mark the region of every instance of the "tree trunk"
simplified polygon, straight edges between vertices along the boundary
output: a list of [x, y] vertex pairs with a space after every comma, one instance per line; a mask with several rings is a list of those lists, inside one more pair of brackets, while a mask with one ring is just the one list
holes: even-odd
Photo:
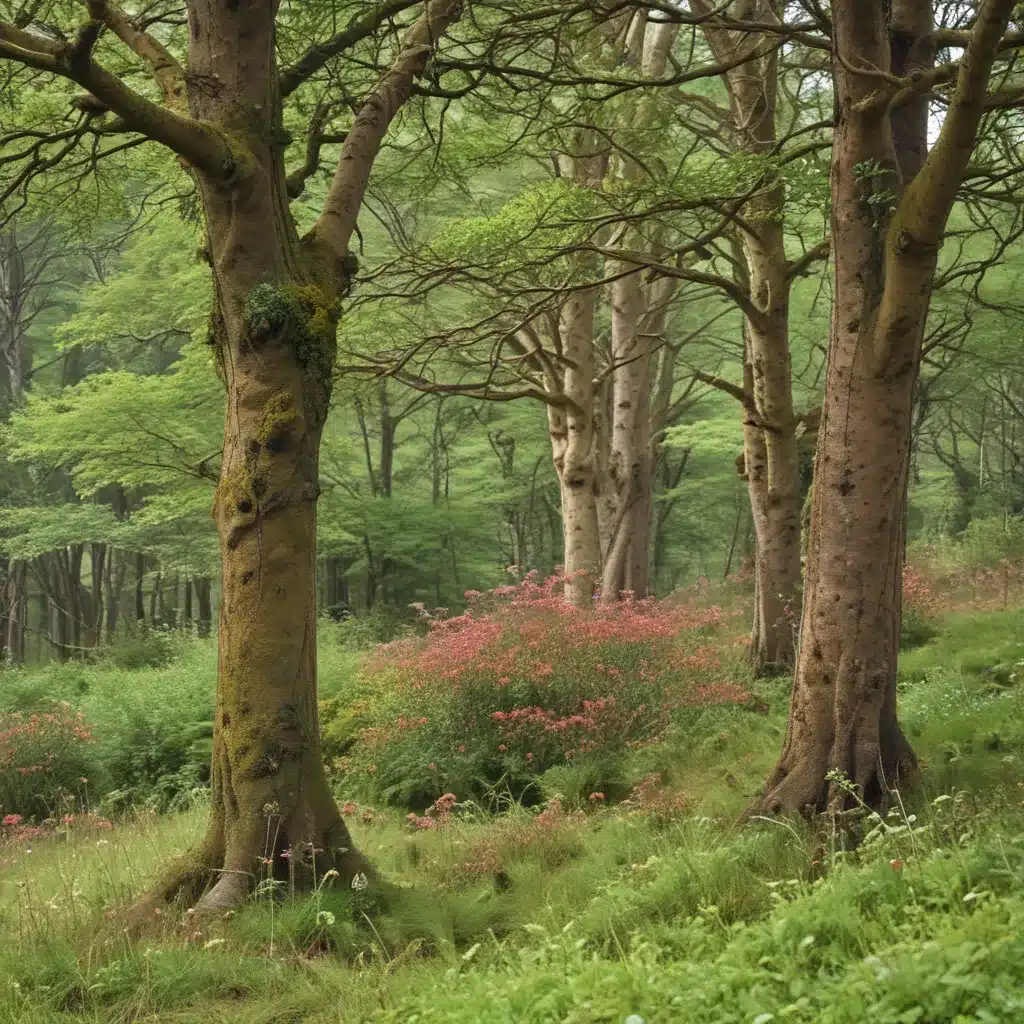
[[153, 583], [149, 597], [149, 612], [148, 619], [150, 627], [155, 627], [160, 624], [158, 616], [158, 606], [162, 605], [162, 574], [158, 571], [154, 577]]
[[592, 604], [594, 584], [600, 577], [601, 553], [598, 521], [596, 447], [594, 416], [594, 369], [593, 334], [596, 293], [592, 290], [575, 292], [567, 298], [560, 313], [559, 330], [566, 367], [563, 377], [563, 394], [569, 406], [548, 406], [549, 429], [555, 469], [560, 483], [564, 552], [565, 591], [567, 600], [577, 608], [586, 608]]
[[137, 623], [144, 623], [146, 618], [145, 603], [145, 593], [144, 589], [146, 568], [146, 559], [142, 553], [137, 553], [135, 557], [135, 618]]
[[[120, 603], [124, 582], [128, 567], [128, 557], [125, 552], [116, 551], [116, 559], [113, 555], [107, 559], [105, 589], [106, 593], [105, 598], [106, 611], [105, 624], [105, 635], [107, 642], [111, 642], [115, 637], [120, 609]], [[112, 567], [116, 560], [116, 570]]]
[[[791, 667], [794, 655], [793, 621], [800, 588], [800, 506], [796, 419], [793, 408], [788, 323], [791, 281], [784, 240], [785, 186], [769, 179], [766, 187], [745, 206], [739, 234], [743, 253], [743, 283], [749, 299], [744, 308], [744, 338], [748, 378], [744, 389], [753, 402], [744, 405], [745, 454], [750, 468], [749, 489], [757, 549], [754, 623], [749, 657], [759, 675]], [[736, 149], [760, 156], [772, 152], [776, 144], [777, 48], [772, 46], [767, 53], [725, 74], [733, 120]], [[753, 56], [765, 42], [748, 34], [709, 29], [706, 34], [718, 60], [729, 62], [748, 52]], [[782, 0], [740, 0], [731, 13], [736, 18], [772, 22], [784, 14]], [[706, 0], [690, 0], [695, 12], [707, 15], [713, 6]]]
[[[755, 538], [755, 599], [749, 658], [758, 676], [784, 671], [793, 661], [797, 593], [800, 585], [800, 512], [795, 427], [776, 433], [763, 427], [763, 418], [757, 400], [757, 370], [754, 364], [753, 345], [748, 341], [745, 369], [744, 434], [744, 463]], [[788, 375], [784, 390], [789, 392]]]
[[625, 591], [638, 598], [646, 598], [648, 590], [649, 541], [653, 483], [650, 420], [650, 336], [644, 329], [646, 295], [641, 276], [638, 272], [618, 279], [611, 285], [613, 382], [611, 405], [612, 425], [606, 475], [601, 488], [610, 497], [611, 519], [603, 560], [601, 587], [602, 603], [613, 604]]
[[4, 614], [3, 626], [4, 630], [2, 638], [5, 660], [12, 664], [23, 664], [25, 660], [25, 640], [26, 618], [28, 608], [27, 593], [27, 575], [25, 562], [13, 559], [8, 565], [4, 588], [3, 606]]
[[198, 611], [198, 632], [200, 637], [207, 637], [211, 634], [213, 613], [212, 604], [212, 583], [208, 577], [193, 579]]
[[923, 93], [896, 117], [890, 118], [888, 97], [878, 92], [878, 80], [855, 70], [869, 66], [900, 77], [928, 68], [933, 61], [932, 6], [927, 0], [893, 2], [889, 24], [885, 1], [834, 7], [836, 114], [832, 168], [832, 220], [835, 257], [835, 293], [824, 406], [816, 460], [804, 605], [788, 732], [779, 763], [768, 779], [761, 807], [772, 812], [847, 805], [851, 797], [831, 771], [844, 775], [870, 806], [884, 805], [891, 787], [916, 775], [916, 758], [896, 721], [896, 672], [901, 616], [901, 586], [913, 396], [938, 252], [957, 188], [972, 152], [994, 56], [1014, 5], [1008, 0], [985, 0], [939, 138], [926, 161], [927, 97]]
[[110, 552], [106, 544], [94, 543], [90, 545], [91, 568], [88, 623], [87, 621], [89, 646], [97, 647], [101, 644], [104, 616], [103, 597], [107, 563]]
[[4, 364], [11, 400], [11, 408], [17, 409], [23, 404], [26, 378], [26, 357], [27, 341], [24, 317], [26, 294], [32, 287], [26, 280], [25, 258], [17, 239], [16, 231], [12, 229], [0, 236], [0, 359]]
[[264, 874], [310, 885], [334, 868], [345, 886], [369, 865], [356, 851], [327, 783], [320, 751], [316, 673], [316, 510], [320, 440], [328, 409], [336, 344], [338, 258], [312, 235], [301, 244], [289, 211], [280, 145], [273, 5], [240, 5], [200, 0], [189, 4], [191, 76], [219, 86], [189, 90], [191, 114], [201, 123], [211, 123], [242, 144], [234, 174], [226, 181], [199, 174], [217, 299], [210, 332], [228, 397], [224, 452], [214, 505], [222, 562], [218, 641], [218, 680], [213, 745], [211, 822], [199, 857], [201, 872], [217, 880], [200, 905], [211, 909], [237, 904]]

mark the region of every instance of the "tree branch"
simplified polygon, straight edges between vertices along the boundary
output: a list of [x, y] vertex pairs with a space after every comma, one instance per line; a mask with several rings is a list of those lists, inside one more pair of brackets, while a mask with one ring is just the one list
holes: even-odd
[[213, 175], [227, 175], [232, 167], [230, 151], [225, 141], [212, 129], [186, 116], [152, 102], [130, 88], [118, 77], [92, 60], [91, 49], [95, 38], [97, 21], [93, 20], [85, 25], [74, 43], [59, 42], [21, 30], [7, 22], [0, 21], [0, 59], [8, 59], [27, 67], [61, 77], [80, 85], [121, 118], [125, 128], [164, 145], [196, 166]]
[[692, 375], [696, 380], [715, 388], [731, 396], [741, 403], [747, 402], [747, 396], [743, 388], [715, 375], [698, 370], [693, 370]]
[[287, 97], [331, 60], [373, 33], [386, 21], [398, 14], [414, 6], [419, 0], [385, 0], [370, 11], [360, 17], [354, 19], [340, 32], [326, 42], [310, 48], [296, 64], [280, 73], [280, 91], [282, 98]]
[[429, 0], [424, 12], [406, 35], [402, 47], [391, 68], [365, 102], [348, 133], [322, 212], [307, 237], [308, 241], [325, 244], [338, 260], [345, 260], [374, 161], [390, 124], [410, 95], [415, 79], [422, 74], [442, 35], [462, 14], [462, 0]]
[[100, 20], [134, 53], [145, 63], [162, 92], [168, 106], [180, 112], [188, 110], [184, 69], [173, 56], [156, 38], [133, 23], [124, 12], [104, 0], [91, 0], [89, 5], [94, 17]]
[[787, 270], [787, 277], [791, 281], [804, 274], [811, 265], [819, 260], [828, 259], [831, 249], [831, 236], [826, 236], [822, 241], [807, 251], [798, 259], [789, 262]]
[[893, 224], [911, 232], [917, 242], [939, 246], [946, 220], [974, 151], [978, 127], [984, 112], [990, 73], [1015, 5], [1014, 0], [984, 0], [958, 71], [956, 88], [938, 138], [921, 170], [908, 185]]

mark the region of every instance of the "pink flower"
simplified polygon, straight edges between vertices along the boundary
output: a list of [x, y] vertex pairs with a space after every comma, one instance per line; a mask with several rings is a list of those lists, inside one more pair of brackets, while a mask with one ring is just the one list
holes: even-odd
[[2, 822], [2, 826], [16, 826], [22, 822], [23, 818], [20, 814], [9, 814], [3, 817]]
[[533, 753], [529, 751], [526, 755], [526, 759], [528, 763], [533, 761]]
[[343, 815], [351, 815], [358, 812], [358, 804], [352, 801], [349, 801], [342, 805], [341, 811]]
[[605, 794], [601, 792], [592, 792], [589, 796], [589, 800], [592, 802], [603, 801], [605, 800]]
[[506, 752], [507, 750], [507, 745], [505, 744], [500, 744], [498, 748], [499, 752]]

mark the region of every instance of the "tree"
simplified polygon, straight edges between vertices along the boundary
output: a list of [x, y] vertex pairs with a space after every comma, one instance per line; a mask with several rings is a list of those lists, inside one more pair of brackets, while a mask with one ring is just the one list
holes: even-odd
[[[737, 233], [743, 261], [738, 261], [744, 328], [744, 381], [742, 405], [744, 428], [744, 467], [755, 533], [755, 601], [750, 658], [759, 673], [793, 665], [794, 633], [790, 622], [801, 584], [800, 547], [800, 481], [797, 438], [798, 417], [794, 413], [789, 335], [789, 300], [795, 275], [817, 256], [828, 254], [827, 241], [793, 265], [787, 258], [785, 239], [785, 184], [779, 175], [767, 172], [764, 184], [743, 208]], [[771, 37], [726, 31], [708, 24], [704, 33], [718, 61], [729, 65], [745, 54], [749, 59], [723, 74], [730, 105], [732, 145], [741, 152], [769, 160], [778, 150], [779, 49]], [[732, 16], [744, 21], [780, 23], [786, 5], [778, 0], [746, 0], [733, 6]], [[709, 20], [714, 12], [708, 0], [690, 0], [691, 10]]]
[[[936, 38], [931, 0], [873, 1], [855, 5], [833, 5], [832, 71], [837, 103], [832, 165], [832, 233], [835, 264], [835, 293], [824, 405], [817, 450], [803, 614], [787, 737], [779, 762], [766, 783], [762, 804], [766, 809], [792, 811], [843, 804], [848, 799], [836, 771], [852, 782], [870, 805], [883, 804], [892, 785], [915, 775], [916, 760], [896, 716], [896, 665], [901, 618], [901, 589], [913, 396], [936, 267], [945, 226], [970, 159], [987, 101], [987, 83], [1013, 9], [1013, 0], [984, 0], [971, 27], [946, 40], [967, 49], [955, 67], [935, 66]], [[927, 146], [930, 90], [956, 75], [939, 136], [929, 153]]]
[[[315, 542], [319, 444], [330, 397], [340, 299], [351, 286], [357, 263], [349, 248], [373, 162], [390, 125], [443, 36], [462, 12], [458, 0], [429, 0], [406, 33], [392, 63], [360, 105], [347, 131], [323, 204], [310, 229], [301, 237], [288, 201], [318, 169], [326, 112], [312, 129], [306, 164], [290, 175], [286, 171], [282, 100], [409, 4], [385, 2], [309, 48], [289, 67], [278, 69], [277, 0], [243, 4], [188, 0], [187, 65], [163, 41], [168, 35], [104, 0], [88, 0], [88, 19], [59, 37], [27, 17], [0, 23], [0, 57], [86, 89], [91, 99], [85, 127], [104, 136], [124, 133], [161, 143], [178, 156], [196, 185], [202, 207], [216, 298], [209, 332], [227, 394], [224, 446], [214, 506], [222, 561], [218, 680], [212, 776], [212, 814], [207, 838], [189, 863], [169, 881], [164, 892], [194, 895], [212, 878], [217, 879], [200, 904], [210, 908], [234, 905], [246, 895], [264, 857], [302, 883], [334, 867], [344, 885], [370, 867], [353, 846], [323, 773], [317, 724]], [[153, 101], [106, 65], [126, 60], [147, 70], [161, 98]]]

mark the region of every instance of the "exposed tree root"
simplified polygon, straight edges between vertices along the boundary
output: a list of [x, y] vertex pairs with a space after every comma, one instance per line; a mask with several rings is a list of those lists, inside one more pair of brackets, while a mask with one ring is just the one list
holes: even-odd
[[766, 782], [763, 794], [747, 814], [773, 815], [790, 814], [807, 816], [828, 811], [840, 812], [862, 804], [875, 811], [888, 808], [894, 790], [915, 786], [919, 776], [917, 759], [901, 730], [893, 723], [886, 741], [853, 745], [852, 755], [845, 759], [836, 758], [834, 749], [797, 750], [788, 742], [775, 769]]

